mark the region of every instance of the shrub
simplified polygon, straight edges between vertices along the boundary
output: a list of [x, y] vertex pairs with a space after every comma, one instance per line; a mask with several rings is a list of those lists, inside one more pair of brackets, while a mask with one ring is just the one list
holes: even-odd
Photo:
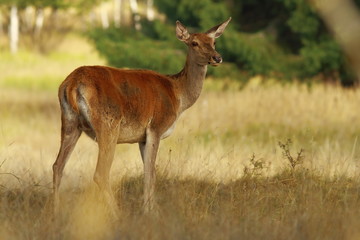
[[151, 69], [166, 74], [179, 72], [183, 66], [185, 59], [185, 53], [179, 47], [175, 48], [173, 45], [166, 41], [158, 40], [154, 40], [146, 37], [141, 33], [134, 32], [128, 29], [121, 30], [113, 28], [108, 30], [96, 29], [92, 30], [88, 35], [93, 41], [100, 54], [105, 57], [110, 65], [122, 68], [140, 68]]
[[305, 76], [312, 76], [320, 72], [327, 72], [336, 70], [340, 68], [342, 63], [342, 55], [341, 50], [339, 46], [336, 42], [331, 39], [325, 39], [319, 43], [313, 42], [306, 42], [300, 52], [300, 53], [303, 58], [302, 67], [303, 65], [303, 72]]
[[159, 11], [165, 14], [168, 22], [155, 21], [151, 22], [142, 21], [143, 28], [140, 33], [129, 29], [111, 29], [107, 30], [95, 29], [89, 35], [102, 55], [108, 60], [109, 64], [119, 67], [142, 68], [147, 68], [164, 73], [175, 73], [181, 70], [185, 60], [186, 47], [176, 39], [174, 26], [177, 19], [189, 27], [191, 32], [206, 30], [233, 15], [233, 20], [226, 30], [225, 34], [217, 40], [218, 51], [221, 53], [226, 64], [218, 68], [209, 68], [208, 74], [217, 77], [230, 77], [243, 81], [243, 72], [246, 76], [257, 75], [263, 75], [273, 77], [282, 80], [300, 79], [307, 80], [315, 76], [324, 76], [324, 78], [336, 80], [340, 77], [343, 84], [352, 85], [357, 80], [349, 69], [341, 48], [332, 37], [315, 11], [307, 0], [254, 0], [250, 1], [188, 0], [175, 1], [171, 0], [155, 0], [154, 2]]

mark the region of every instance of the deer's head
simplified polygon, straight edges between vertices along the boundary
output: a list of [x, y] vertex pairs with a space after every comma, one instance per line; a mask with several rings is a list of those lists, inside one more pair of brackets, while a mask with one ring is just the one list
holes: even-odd
[[221, 36], [227, 25], [231, 19], [231, 16], [228, 20], [218, 25], [213, 27], [204, 33], [198, 33], [190, 34], [184, 25], [182, 25], [178, 20], [176, 23], [176, 34], [178, 39], [186, 44], [189, 48], [189, 56], [194, 59], [197, 64], [202, 65], [209, 65], [216, 66], [222, 62], [222, 58], [220, 54], [215, 50], [215, 46], [216, 42], [215, 39]]

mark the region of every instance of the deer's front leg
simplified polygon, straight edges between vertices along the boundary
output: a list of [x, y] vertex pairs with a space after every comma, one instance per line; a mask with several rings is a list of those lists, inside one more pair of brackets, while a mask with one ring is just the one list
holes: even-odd
[[155, 202], [154, 201], [155, 183], [156, 179], [155, 162], [160, 140], [160, 137], [155, 133], [148, 129], [146, 137], [146, 143], [139, 143], [141, 154], [143, 160], [144, 166], [144, 212], [147, 213], [151, 211], [154, 207]]

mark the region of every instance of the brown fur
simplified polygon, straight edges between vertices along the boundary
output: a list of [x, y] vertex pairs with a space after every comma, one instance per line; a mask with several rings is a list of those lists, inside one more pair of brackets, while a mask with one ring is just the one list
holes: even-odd
[[[149, 127], [155, 130], [160, 135], [171, 126], [178, 116], [179, 100], [176, 87], [176, 83], [170, 78], [152, 71], [146, 70], [125, 70], [101, 66], [85, 66], [77, 69], [72, 72], [61, 85], [59, 89], [59, 98], [61, 102], [64, 97], [68, 99], [70, 106], [76, 114], [82, 114], [79, 109], [79, 99], [83, 98], [88, 105], [90, 122], [80, 122], [79, 129], [84, 131], [91, 127], [92, 132], [86, 132], [91, 137], [96, 136], [96, 132], [102, 129], [97, 129], [105, 119], [113, 125], [118, 124], [121, 131], [132, 131], [132, 139], [130, 139], [120, 132], [118, 133], [119, 137], [117, 143], [132, 143], [145, 141], [145, 129]], [[62, 96], [63, 92], [66, 96]]]
[[[144, 202], [145, 210], [148, 211], [153, 208], [154, 202], [153, 198], [155, 185], [155, 161], [160, 140], [170, 135], [177, 119], [181, 113], [192, 105], [200, 95], [208, 64], [217, 65], [222, 61], [214, 46], [215, 36], [220, 36], [230, 19], [229, 20], [213, 28], [206, 33], [194, 34], [189, 34], [184, 26], [177, 22], [176, 36], [190, 47], [184, 69], [176, 75], [167, 76], [148, 70], [126, 70], [102, 66], [87, 66], [79, 67], [70, 74], [59, 87], [59, 98], [62, 115], [61, 144], [58, 156], [53, 166], [54, 176], [54, 201], [55, 211], [57, 211], [59, 199], [58, 190], [65, 165], [80, 135], [84, 132], [99, 144], [99, 154], [94, 179], [102, 191], [110, 206], [114, 206], [116, 202], [111, 190], [109, 180], [109, 174], [114, 154], [116, 143], [139, 143], [140, 150], [144, 166]], [[112, 211], [116, 212], [115, 206]]]

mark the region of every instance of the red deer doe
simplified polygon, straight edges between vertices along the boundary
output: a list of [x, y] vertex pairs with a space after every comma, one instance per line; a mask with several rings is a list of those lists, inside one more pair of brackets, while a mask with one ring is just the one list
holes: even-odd
[[85, 66], [77, 68], [68, 76], [60, 86], [58, 95], [61, 109], [61, 146], [56, 160], [53, 166], [53, 177], [54, 211], [58, 213], [59, 197], [59, 188], [64, 167], [82, 132], [97, 142], [99, 147], [97, 164], [94, 176], [95, 181], [109, 204], [116, 207], [116, 201], [110, 186], [109, 174], [114, 156], [116, 144], [121, 143], [138, 143], [144, 167], [144, 211], [148, 212], [154, 207], [155, 173], [155, 162], [160, 140], [169, 136], [173, 130], [176, 122], [182, 112], [192, 106], [198, 98], [201, 92], [208, 64], [215, 66], [222, 62], [222, 58], [215, 48], [215, 41], [224, 31], [231, 18], [203, 33], [190, 34], [186, 28], [177, 20], [176, 25], [176, 37], [188, 46], [188, 52], [184, 68], [176, 75], [164, 75], [148, 70], [126, 70], [102, 66]]

